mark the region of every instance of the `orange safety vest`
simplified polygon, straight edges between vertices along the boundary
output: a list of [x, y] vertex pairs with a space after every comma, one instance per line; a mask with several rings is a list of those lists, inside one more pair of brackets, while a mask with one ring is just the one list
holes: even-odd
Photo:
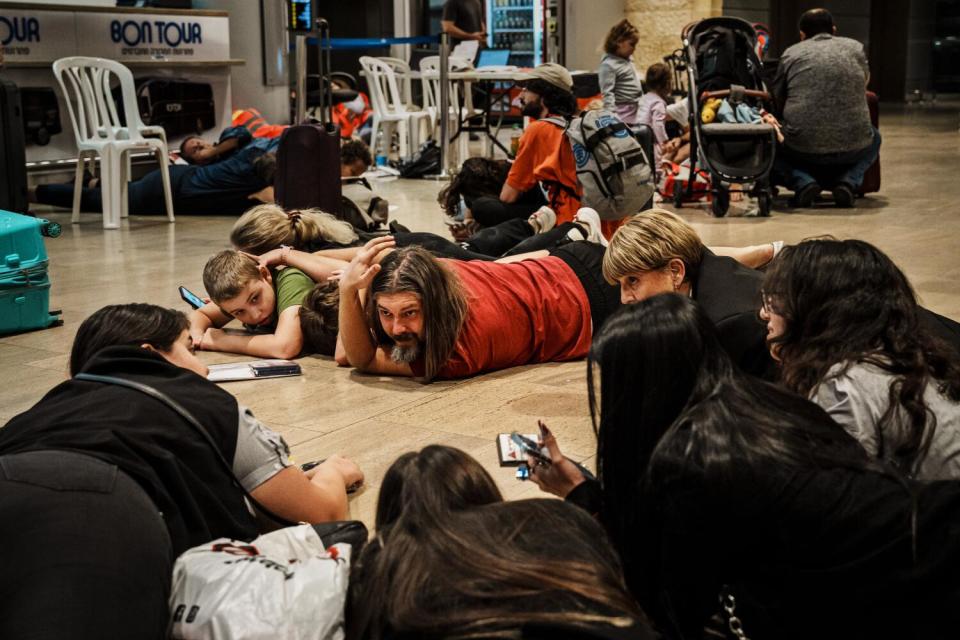
[[282, 125], [268, 124], [258, 110], [251, 108], [234, 111], [232, 115], [232, 126], [243, 126], [250, 131], [254, 138], [265, 138], [272, 139], [280, 136], [288, 125]]
[[331, 116], [333, 123], [339, 126], [342, 138], [349, 138], [362, 127], [372, 114], [372, 110], [367, 95], [360, 91], [359, 95], [362, 99], [364, 104], [364, 110], [359, 114], [355, 113], [347, 108], [344, 104], [334, 105], [331, 111]]

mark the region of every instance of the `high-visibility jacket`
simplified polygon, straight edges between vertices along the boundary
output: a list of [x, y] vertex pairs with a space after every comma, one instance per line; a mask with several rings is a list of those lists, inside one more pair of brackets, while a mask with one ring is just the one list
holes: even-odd
[[254, 138], [265, 138], [272, 139], [280, 136], [288, 125], [268, 124], [259, 111], [253, 108], [235, 110], [232, 115], [232, 126], [242, 126], [249, 130]]

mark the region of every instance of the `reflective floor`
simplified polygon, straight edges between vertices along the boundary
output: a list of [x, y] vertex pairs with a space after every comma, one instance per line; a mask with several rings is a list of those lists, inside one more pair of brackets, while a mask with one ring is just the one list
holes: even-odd
[[[267, 424], [284, 434], [299, 462], [324, 457], [337, 452], [356, 459], [367, 475], [367, 486], [351, 499], [352, 516], [371, 525], [379, 482], [386, 468], [399, 454], [434, 442], [458, 447], [477, 457], [490, 470], [508, 499], [539, 495], [537, 488], [513, 479], [513, 470], [498, 467], [494, 438], [498, 432], [534, 431], [537, 418], [543, 418], [557, 434], [564, 452], [591, 465], [595, 443], [587, 412], [584, 363], [547, 364], [516, 368], [463, 381], [429, 384], [355, 374], [322, 357], [306, 357], [302, 377], [223, 385]], [[722, 219], [712, 218], [707, 208], [687, 207], [679, 212], [693, 223], [708, 244], [725, 245], [752, 244], [780, 239], [790, 242], [824, 234], [865, 239], [884, 249], [904, 269], [926, 306], [960, 321], [960, 175], [959, 104], [884, 108], [881, 114], [883, 190], [859, 202], [855, 210], [836, 210], [827, 201], [813, 210], [791, 211], [780, 201], [771, 218], [742, 217], [743, 207]], [[200, 292], [202, 267], [209, 256], [226, 246], [233, 217], [181, 217], [172, 225], [160, 217], [133, 217], [118, 231], [103, 231], [99, 214], [86, 214], [79, 225], [70, 225], [69, 214], [38, 207], [38, 214], [64, 224], [64, 235], [47, 242], [51, 263], [51, 308], [63, 310], [64, 326], [0, 339], [0, 424], [27, 408], [66, 376], [67, 358], [76, 327], [89, 313], [106, 304], [139, 301], [186, 309], [176, 292], [179, 284]], [[436, 198], [442, 182], [393, 180], [376, 183], [375, 189], [399, 208], [393, 217], [412, 229], [447, 233]], [[250, 359], [206, 352], [200, 356], [208, 363]]]

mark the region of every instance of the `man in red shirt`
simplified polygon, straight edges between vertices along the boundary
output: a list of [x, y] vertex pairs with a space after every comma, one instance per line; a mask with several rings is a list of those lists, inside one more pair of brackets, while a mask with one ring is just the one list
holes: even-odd
[[[339, 339], [336, 361], [371, 373], [413, 376], [429, 381], [438, 378], [455, 378], [531, 363], [580, 359], [587, 354], [593, 332], [619, 304], [619, 288], [605, 283], [602, 274], [603, 247], [595, 243], [573, 242], [554, 249], [549, 256], [510, 263], [437, 259], [419, 246], [394, 250], [377, 262], [380, 251], [394, 247], [392, 237], [372, 239], [353, 259], [340, 278]], [[365, 305], [360, 299], [365, 289]]]

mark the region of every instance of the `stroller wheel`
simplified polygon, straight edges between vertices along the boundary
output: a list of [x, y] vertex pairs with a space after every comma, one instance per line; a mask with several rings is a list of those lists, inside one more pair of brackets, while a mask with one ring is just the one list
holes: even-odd
[[[712, 212], [715, 217], [724, 217], [728, 211], [730, 200], [729, 192], [723, 186], [719, 186], [715, 189], [713, 199], [711, 204]], [[716, 184], [720, 181], [718, 180], [713, 183]]]
[[769, 217], [771, 212], [772, 200], [772, 194], [768, 191], [764, 191], [757, 194], [758, 204], [758, 214], [762, 217]]

